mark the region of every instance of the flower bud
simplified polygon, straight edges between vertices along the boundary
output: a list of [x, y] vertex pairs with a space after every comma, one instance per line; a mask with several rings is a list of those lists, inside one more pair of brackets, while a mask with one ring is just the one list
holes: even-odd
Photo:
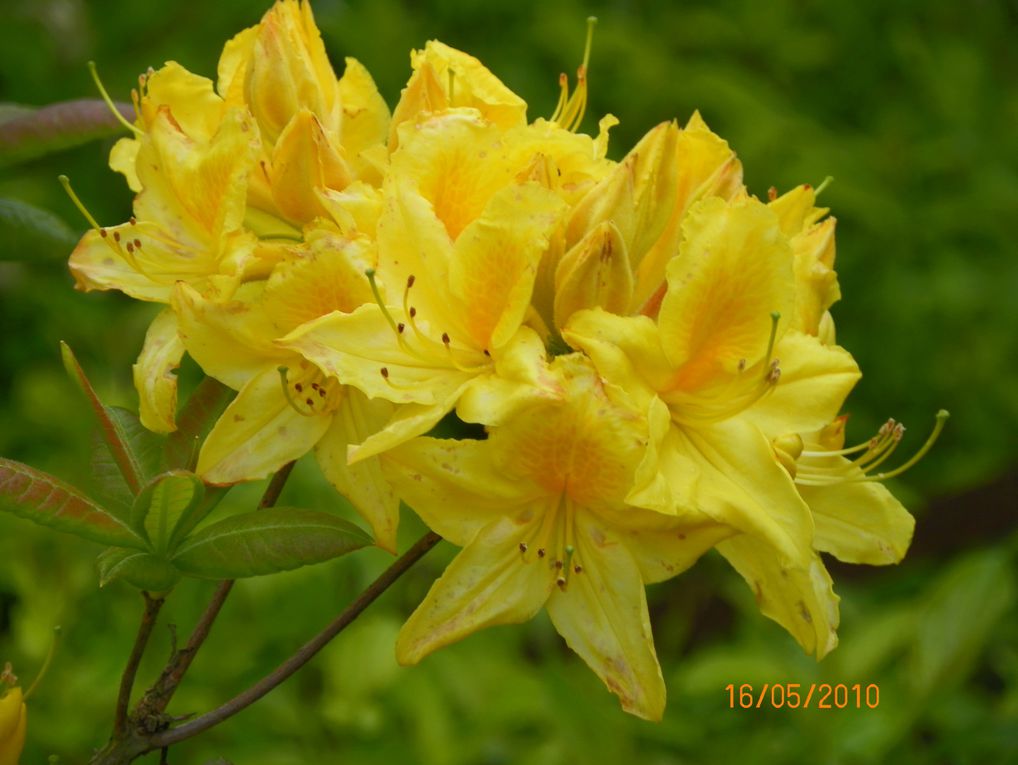
[[219, 91], [230, 104], [246, 104], [256, 118], [263, 137], [270, 145], [275, 142], [291, 120], [303, 108], [315, 115], [329, 134], [338, 134], [341, 117], [339, 86], [308, 3], [295, 0], [278, 0], [257, 26], [240, 33], [227, 44], [219, 63]]
[[11, 665], [7, 663], [0, 677], [0, 765], [17, 765], [24, 746], [27, 721], [27, 712], [21, 688], [17, 686], [17, 679], [11, 671]]

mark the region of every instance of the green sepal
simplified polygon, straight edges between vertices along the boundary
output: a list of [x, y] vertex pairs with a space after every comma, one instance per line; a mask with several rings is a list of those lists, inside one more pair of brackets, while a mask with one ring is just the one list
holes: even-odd
[[0, 511], [6, 511], [44, 526], [100, 543], [125, 547], [145, 548], [145, 541], [121, 520], [94, 502], [80, 491], [56, 477], [16, 461], [0, 458]]
[[111, 582], [120, 579], [141, 590], [154, 593], [163, 593], [172, 589], [179, 580], [180, 574], [172, 565], [163, 558], [153, 553], [114, 547], [106, 550], [97, 558], [97, 565], [100, 581], [100, 587], [104, 587]]
[[325, 561], [372, 544], [372, 538], [357, 526], [328, 513], [293, 508], [277, 507], [230, 517], [210, 525], [185, 540], [172, 558], [173, 564], [184, 574], [203, 578], [232, 579], [275, 573]]

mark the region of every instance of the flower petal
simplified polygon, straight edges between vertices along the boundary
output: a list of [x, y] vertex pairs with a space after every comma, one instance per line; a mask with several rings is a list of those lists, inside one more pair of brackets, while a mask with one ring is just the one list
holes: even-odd
[[532, 530], [530, 521], [504, 517], [487, 526], [462, 550], [432, 587], [425, 599], [400, 630], [396, 646], [397, 659], [402, 664], [415, 664], [432, 652], [487, 626], [524, 622], [533, 617], [545, 603], [554, 585], [551, 568], [535, 560], [525, 563], [518, 546]]
[[326, 432], [331, 422], [331, 414], [304, 416], [295, 410], [285, 398], [277, 369], [270, 365], [245, 385], [221, 416], [203, 444], [195, 471], [208, 483], [224, 485], [267, 477], [285, 464], [306, 454]]
[[667, 476], [672, 479], [676, 497], [688, 497], [687, 501], [716, 521], [752, 535], [762, 544], [774, 549], [790, 565], [804, 566], [812, 552], [813, 528], [812, 516], [788, 474], [775, 458], [769, 441], [754, 425], [737, 418], [698, 429], [673, 427], [662, 453]]
[[139, 416], [143, 425], [154, 432], [167, 433], [176, 430], [175, 420], [177, 405], [177, 376], [175, 372], [185, 351], [184, 345], [178, 333], [178, 318], [172, 309], [166, 308], [156, 316], [147, 331], [142, 351], [132, 369], [135, 387], [139, 396]]
[[391, 416], [394, 404], [378, 399], [369, 399], [355, 388], [347, 387], [343, 392], [331, 425], [316, 445], [316, 457], [325, 476], [371, 526], [375, 542], [380, 547], [392, 553], [396, 553], [396, 534], [399, 518], [399, 497], [383, 473], [379, 458], [371, 458], [352, 465], [347, 464], [348, 444], [360, 442], [383, 426]]
[[781, 564], [773, 550], [749, 535], [740, 535], [717, 544], [717, 548], [750, 585], [762, 613], [780, 624], [798, 641], [805, 651], [821, 659], [838, 645], [837, 628], [839, 621], [838, 597], [834, 594], [832, 581], [820, 557], [815, 552], [804, 567], [787, 567]]
[[643, 582], [638, 567], [627, 547], [601, 523], [581, 512], [577, 519], [576, 554], [582, 565], [582, 573], [572, 573], [565, 589], [553, 592], [547, 606], [553, 624], [569, 645], [619, 698], [624, 710], [649, 720], [661, 720], [665, 705], [666, 691], [654, 648]]
[[421, 437], [387, 452], [382, 461], [384, 472], [405, 502], [435, 531], [456, 545], [467, 546], [486, 525], [539, 497], [541, 492], [525, 482], [508, 478], [492, 458], [492, 450], [486, 441], [442, 439]]
[[852, 356], [841, 347], [824, 345], [817, 338], [791, 329], [775, 347], [774, 356], [780, 363], [781, 374], [778, 384], [765, 396], [745, 411], [744, 416], [772, 438], [789, 433], [803, 433], [817, 431], [835, 419], [849, 393], [861, 376], [858, 366]]
[[377, 186], [381, 185], [382, 177], [380, 171], [365, 153], [375, 147], [384, 145], [388, 133], [390, 117], [389, 109], [366, 68], [354, 58], [345, 57], [345, 72], [339, 82], [340, 101], [342, 105], [341, 140], [351, 167], [357, 178]]
[[[849, 481], [828, 486], [800, 486], [799, 490], [814, 516], [815, 528], [814, 546], [821, 551], [828, 552], [844, 562], [875, 565], [883, 565], [900, 562], [911, 543], [915, 520], [883, 484], [875, 482]], [[844, 457], [830, 457], [841, 463], [848, 463]]]
[[501, 347], [516, 333], [529, 307], [538, 264], [549, 243], [552, 231], [565, 208], [564, 203], [553, 193], [534, 182], [502, 189], [493, 195], [480, 217], [467, 225], [457, 240], [449, 270], [450, 297], [459, 304], [456, 308], [461, 326], [465, 326], [477, 349], [495, 349]]
[[599, 510], [598, 515], [610, 524], [635, 560], [644, 583], [649, 584], [669, 579], [687, 570], [708, 550], [735, 533], [730, 527], [718, 524], [703, 514], [691, 511], [671, 515], [630, 507], [608, 510]]

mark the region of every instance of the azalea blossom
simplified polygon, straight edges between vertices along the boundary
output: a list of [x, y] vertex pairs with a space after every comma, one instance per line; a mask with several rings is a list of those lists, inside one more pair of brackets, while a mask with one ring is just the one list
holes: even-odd
[[666, 693], [655, 653], [643, 585], [676, 576], [730, 531], [694, 511], [666, 515], [633, 507], [625, 499], [651, 437], [644, 417], [619, 390], [603, 383], [585, 356], [574, 354], [556, 358], [550, 369], [562, 389], [562, 398], [526, 406], [482, 441], [419, 438], [387, 453], [382, 462], [401, 495], [432, 528], [463, 549], [400, 631], [396, 655], [402, 663], [415, 663], [431, 652], [488, 625], [527, 621], [545, 606], [557, 630], [618, 697], [625, 710], [649, 719], [661, 719]]

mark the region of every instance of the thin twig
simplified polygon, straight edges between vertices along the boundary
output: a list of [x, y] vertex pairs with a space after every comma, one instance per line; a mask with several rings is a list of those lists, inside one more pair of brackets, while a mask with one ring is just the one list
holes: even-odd
[[252, 686], [221, 706], [181, 726], [155, 735], [148, 742], [150, 750], [170, 746], [204, 731], [228, 719], [264, 696], [291, 676], [302, 667], [396, 581], [404, 573], [440, 541], [441, 537], [430, 531], [390, 566], [366, 589], [330, 624], [278, 667]]
[[[136, 719], [142, 719], [163, 713], [170, 702], [177, 688], [183, 679], [208, 635], [234, 585], [234, 580], [225, 580], [220, 582], [194, 629], [185, 647], [179, 651], [175, 651], [158, 679], [146, 693], [136, 708], [135, 715]], [[271, 507], [276, 503], [294, 466], [295, 462], [289, 462], [275, 473], [269, 483], [258, 505], [259, 510]]]
[[138, 668], [156, 621], [159, 612], [165, 602], [164, 598], [154, 598], [142, 590], [145, 606], [138, 632], [122, 677], [116, 706], [114, 726], [114, 738], [121, 737], [126, 733], [128, 725], [128, 717], [127, 712]]

